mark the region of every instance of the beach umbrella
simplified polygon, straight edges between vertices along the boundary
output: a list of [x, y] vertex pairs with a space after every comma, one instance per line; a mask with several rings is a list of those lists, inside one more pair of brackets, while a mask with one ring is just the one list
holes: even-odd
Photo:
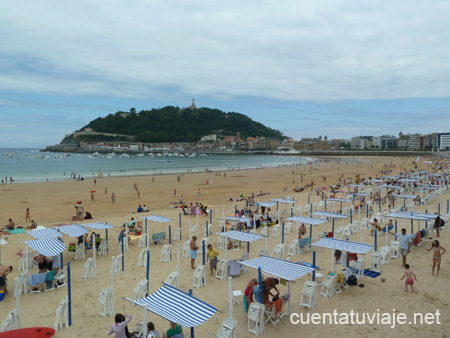
[[105, 238], [106, 236], [107, 251], [108, 253], [108, 248], [109, 244], [108, 239], [108, 229], [111, 229], [115, 227], [106, 223], [104, 223], [96, 222], [94, 223], [83, 224], [82, 226], [87, 228], [99, 230], [105, 230], [106, 232]]
[[153, 313], [169, 321], [180, 324], [182, 327], [191, 327], [191, 335], [193, 338], [193, 328], [202, 324], [214, 315], [219, 310], [211, 305], [191, 295], [193, 294], [191, 289], [189, 294], [170, 285], [163, 283], [163, 286], [155, 292], [145, 298], [138, 300], [125, 299], [152, 312]]
[[258, 270], [258, 281], [259, 283], [258, 292], [254, 297], [260, 302], [262, 302], [261, 285], [262, 278], [261, 275], [262, 272], [276, 277], [288, 281], [289, 305], [289, 313], [291, 316], [292, 310], [291, 282], [311, 272], [315, 271], [315, 268], [275, 258], [264, 256], [259, 256], [261, 257], [240, 262], [241, 264]]
[[149, 247], [149, 240], [148, 225], [147, 221], [151, 221], [164, 224], [163, 225], [163, 232], [165, 228], [165, 223], [172, 221], [174, 220], [163, 216], [153, 215], [149, 215], [151, 216], [140, 217], [140, 219], [145, 219], [146, 230], [147, 238], [147, 247]]

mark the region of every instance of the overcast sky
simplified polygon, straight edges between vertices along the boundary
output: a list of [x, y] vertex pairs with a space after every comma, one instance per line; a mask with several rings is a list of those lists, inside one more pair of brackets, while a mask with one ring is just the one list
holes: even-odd
[[357, 135], [375, 135], [406, 133], [450, 132], [450, 1], [336, 1], [248, 1], [180, 1], [176, 0], [160, 1], [128, 0], [86, 1], [15, 0], [1, 3], [0, 13], [0, 147], [40, 147], [59, 143], [64, 135], [80, 128], [95, 118], [135, 107], [137, 111], [170, 105], [188, 107], [194, 97], [197, 106], [242, 113], [295, 139], [306, 137], [350, 138]]

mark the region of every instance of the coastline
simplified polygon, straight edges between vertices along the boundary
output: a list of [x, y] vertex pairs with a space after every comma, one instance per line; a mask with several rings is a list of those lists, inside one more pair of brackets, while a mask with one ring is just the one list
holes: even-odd
[[[120, 253], [117, 238], [120, 226], [133, 217], [138, 220], [136, 209], [139, 204], [146, 204], [151, 210], [146, 215], [155, 214], [175, 219], [164, 226], [166, 232], [179, 226], [179, 210], [171, 203], [183, 195], [186, 202], [205, 202], [213, 209], [213, 232], [217, 231], [218, 216], [233, 214], [234, 207], [243, 208], [245, 202], [229, 201], [244, 192], [248, 195], [259, 191], [271, 193], [256, 199], [262, 202], [287, 196], [294, 196], [297, 204], [306, 203], [309, 194], [312, 200], [320, 200], [320, 196], [314, 195], [309, 188], [296, 194], [292, 189], [298, 184], [304, 186], [314, 180], [316, 187], [330, 187], [343, 174], [345, 179], [360, 174], [365, 177], [380, 175], [383, 165], [392, 163], [394, 173], [412, 167], [411, 160], [404, 158], [387, 158], [369, 157], [368, 163], [354, 162], [328, 162], [301, 166], [243, 170], [227, 171], [227, 176], [215, 176], [216, 172], [185, 173], [178, 182], [176, 174], [127, 177], [98, 178], [95, 186], [93, 180], [41, 182], [0, 186], [1, 219], [4, 224], [8, 218], [13, 218], [17, 225], [25, 225], [25, 209], [29, 206], [32, 219], [47, 227], [71, 222], [76, 201], [82, 201], [86, 211], [92, 212], [94, 222], [107, 222], [117, 227], [109, 232], [110, 256], [97, 257], [97, 278], [85, 280], [81, 278], [84, 261], [75, 261], [71, 252], [64, 251], [64, 262], [71, 264], [73, 306], [72, 310], [73, 326], [59, 330], [55, 336], [67, 338], [105, 335], [113, 321], [112, 317], [103, 318], [97, 315], [97, 301], [101, 288], [110, 286], [111, 257]], [[384, 284], [377, 278], [364, 278], [365, 289], [351, 288], [330, 298], [324, 298], [317, 292], [315, 310], [299, 308], [299, 299], [304, 282], [309, 277], [303, 277], [292, 284], [293, 311], [299, 313], [348, 312], [352, 309], [359, 312], [375, 312], [379, 309], [389, 313], [394, 309], [408, 314], [432, 312], [440, 308], [443, 318], [450, 313], [446, 300], [449, 291], [449, 259], [444, 255], [440, 277], [431, 277], [431, 254], [425, 251], [427, 244], [412, 251], [408, 259], [419, 279], [415, 294], [405, 294], [402, 282], [398, 281], [402, 275], [401, 260], [392, 259], [390, 264], [383, 267]], [[275, 327], [266, 323], [266, 335], [297, 336], [300, 328], [304, 335], [314, 337], [327, 335], [332, 330], [337, 338], [357, 334], [363, 337], [385, 336], [409, 337], [422, 328], [434, 336], [444, 336], [450, 327], [448, 323], [432, 326], [404, 325], [393, 329], [380, 325], [361, 325], [354, 327], [347, 325], [292, 325], [287, 316]], [[214, 337], [223, 319], [228, 316], [228, 282], [207, 276], [207, 288], [192, 288], [192, 275], [187, 258], [181, 258], [180, 290], [194, 289], [193, 295], [216, 307], [221, 311], [195, 330], [197, 337]], [[136, 267], [140, 250], [137, 246], [137, 240], [133, 239], [125, 256], [125, 273], [121, 272], [115, 276], [114, 311], [134, 316], [129, 328], [133, 329], [137, 321], [142, 320], [142, 309], [131, 305], [122, 297], [131, 297], [134, 288], [145, 276], [145, 267]], [[20, 296], [23, 327], [38, 325], [53, 327], [55, 311], [61, 299], [67, 295], [67, 287], [50, 292]], [[151, 245], [150, 292], [157, 291], [169, 273], [176, 270], [176, 259], [168, 263], [160, 263], [161, 245]], [[7, 245], [2, 246], [2, 263], [15, 266], [10, 278], [10, 286], [19, 274], [17, 251], [24, 248], [23, 240], [28, 239], [26, 234], [8, 235]], [[238, 337], [254, 337], [248, 331], [242, 307], [234, 304], [234, 318], [238, 320]], [[196, 217], [181, 216], [183, 240], [172, 244], [172, 255], [176, 258], [176, 246], [188, 240], [189, 224], [195, 224]], [[233, 279], [233, 290], [244, 290], [250, 278], [256, 277], [255, 271], [251, 270]], [[317, 249], [317, 264], [326, 272], [331, 269], [330, 250]], [[15, 307], [15, 299], [10, 294], [0, 305], [0, 320]], [[167, 330], [168, 322], [149, 312], [148, 317], [161, 332]], [[250, 244], [250, 258], [257, 257], [259, 248], [264, 247], [264, 240]], [[269, 256], [276, 244], [281, 243], [281, 237], [272, 237], [268, 238]], [[312, 250], [291, 259], [312, 262]], [[203, 238], [203, 228], [209, 217], [200, 216], [198, 237]], [[242, 251], [228, 250], [229, 259], [240, 259]], [[443, 231], [441, 241], [443, 247], [449, 248], [449, 234]], [[149, 223], [150, 233], [162, 231], [162, 225]], [[374, 240], [366, 229], [363, 242], [373, 244]], [[296, 237], [295, 233], [285, 234], [285, 243], [289, 243]], [[96, 190], [94, 202], [89, 202], [90, 190]], [[449, 197], [448, 193], [438, 200], [442, 206]], [[110, 202], [112, 191], [117, 196], [115, 205]], [[212, 235], [211, 243], [216, 247], [218, 235]], [[64, 242], [67, 246], [75, 239], [65, 236]], [[141, 194], [139, 199], [133, 186], [135, 181]], [[313, 242], [320, 227], [313, 227]], [[360, 241], [358, 233], [350, 236], [351, 240]], [[325, 225], [325, 231], [331, 231], [331, 222]], [[225, 257], [225, 250], [219, 250], [221, 258]], [[279, 286], [284, 295], [288, 287]], [[430, 284], [440, 286], [430, 291]], [[92, 257], [92, 252], [88, 251], [87, 257]], [[201, 264], [201, 254], [196, 263]], [[201, 198], [196, 197], [200, 188]], [[423, 170], [429, 167], [421, 163]], [[206, 185], [207, 178], [212, 182]]]

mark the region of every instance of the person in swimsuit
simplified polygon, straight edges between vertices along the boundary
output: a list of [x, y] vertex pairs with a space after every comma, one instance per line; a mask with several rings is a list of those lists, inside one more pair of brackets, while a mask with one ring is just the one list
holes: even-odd
[[48, 262], [47, 258], [43, 255], [40, 254], [37, 259], [38, 263], [38, 265], [39, 273], [43, 273], [47, 272], [47, 268]]
[[400, 280], [403, 280], [406, 276], [405, 287], [405, 292], [408, 292], [408, 285], [412, 286], [411, 287], [412, 292], [414, 292], [413, 286], [414, 284], [414, 279], [417, 281], [416, 275], [408, 268], [410, 268], [409, 264], [405, 264], [404, 266], [405, 270], [405, 274], [403, 276]]
[[[439, 275], [441, 259], [442, 254], [443, 254], [447, 251], [442, 247], [441, 247], [439, 242], [438, 240], [434, 240], [431, 247], [425, 250], [429, 251], [434, 250], [433, 253], [433, 258], [432, 275], [434, 275], [434, 273], [436, 265], [437, 265], [437, 275]], [[442, 253], [441, 251], [442, 249]]]
[[305, 235], [307, 231], [306, 226], [305, 228], [305, 224], [303, 224], [299, 227], [298, 234], [298, 239], [302, 239], [303, 235]]
[[197, 237], [195, 236], [193, 236], [191, 241], [190, 244], [190, 249], [191, 265], [191, 269], [195, 269], [194, 264], [197, 257], [197, 250], [199, 249], [197, 245], [196, 244]]

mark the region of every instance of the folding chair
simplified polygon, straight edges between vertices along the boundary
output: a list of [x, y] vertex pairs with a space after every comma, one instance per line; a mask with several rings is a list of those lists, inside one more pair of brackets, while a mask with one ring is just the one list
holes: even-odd
[[17, 283], [17, 285], [15, 285], [14, 292], [14, 296], [20, 295], [23, 293], [24, 294], [26, 294], [28, 290], [27, 276], [26, 272], [22, 272], [16, 279], [15, 283]]
[[4, 332], [14, 330], [19, 328], [18, 325], [18, 315], [16, 309], [13, 309], [7, 316], [4, 322], [2, 323], [0, 332]]
[[106, 256], [108, 253], [108, 243], [106, 239], [103, 239], [100, 243], [97, 252], [98, 256]]
[[208, 286], [207, 285], [205, 275], [205, 266], [203, 265], [197, 265], [197, 266], [194, 272], [193, 281], [193, 286], [199, 288]]
[[284, 244], [277, 244], [273, 250], [272, 255], [273, 258], [283, 259], [284, 257]]
[[176, 241], [181, 240], [181, 229], [179, 228], [177, 228], [176, 231], [175, 231], [172, 239], [174, 240], [172, 241]]
[[258, 255], [261, 256], [267, 256], [268, 252], [268, 249], [266, 248], [260, 248], [258, 252]]
[[139, 240], [138, 244], [138, 248], [145, 248], [147, 245], [147, 233], [143, 233]]
[[85, 247], [83, 243], [79, 244], [76, 247], [74, 258], [76, 260], [84, 260], [85, 258]]
[[280, 224], [277, 224], [273, 227], [271, 236], [274, 237], [279, 237], [281, 234], [280, 228]]
[[261, 230], [261, 235], [267, 237], [269, 233], [269, 228], [267, 226], [263, 226]]
[[[249, 252], [243, 252], [242, 254], [241, 261], [244, 261], [249, 259]], [[249, 267], [245, 265], [242, 264], [241, 267], [241, 272], [247, 272], [249, 271]]]
[[59, 271], [55, 276], [54, 283], [55, 283], [54, 285], [58, 288], [65, 286], [66, 286], [66, 276], [65, 276], [63, 271]]
[[227, 243], [227, 238], [223, 236], [218, 236], [218, 240], [217, 247], [218, 250], [225, 250]]
[[147, 279], [144, 279], [140, 281], [134, 289], [133, 294], [131, 298], [132, 300], [136, 300], [144, 298], [147, 292]]
[[35, 273], [37, 274], [32, 274], [30, 278], [30, 283], [31, 287], [30, 290], [30, 294], [35, 293], [40, 293], [42, 290], [45, 283], [46, 278], [47, 274], [45, 273]]
[[322, 284], [321, 295], [325, 297], [326, 298], [331, 297], [334, 295], [335, 291], [336, 279], [336, 275], [331, 276], [329, 275], [328, 274]]
[[381, 263], [382, 259], [380, 253], [378, 252], [374, 252], [372, 253], [371, 254], [371, 269], [372, 271], [381, 273]]
[[257, 302], [252, 302], [249, 307], [247, 316], [248, 318], [248, 331], [256, 335], [257, 336], [265, 332], [265, 328], [264, 313], [265, 307], [264, 305]]
[[190, 238], [192, 238], [192, 237], [197, 235], [197, 225], [193, 226], [191, 228], [190, 234]]
[[67, 328], [69, 327], [68, 312], [68, 297], [65, 297], [60, 303], [56, 311], [56, 318], [54, 323], [54, 327], [55, 331], [58, 331], [58, 329], [61, 329], [65, 326]]
[[222, 324], [217, 333], [216, 338], [236, 338], [237, 324], [237, 320], [236, 320], [229, 318], [225, 318], [222, 323]]
[[83, 271], [82, 278], [85, 279], [94, 278], [96, 275], [94, 262], [92, 258], [88, 258], [84, 266]]
[[368, 218], [364, 218], [361, 220], [361, 224], [360, 229], [362, 230], [366, 230], [368, 227]]
[[164, 245], [161, 251], [161, 262], [166, 263], [171, 261], [171, 245], [169, 244], [165, 245]]
[[352, 231], [355, 232], [360, 232], [361, 230], [361, 228], [358, 220], [354, 220], [356, 221], [353, 221], [351, 228]]
[[108, 288], [103, 288], [101, 291], [98, 301], [98, 314], [106, 318], [108, 315], [113, 316], [114, 314], [113, 302], [112, 297], [112, 289]]
[[312, 281], [306, 281], [303, 288], [301, 297], [300, 302], [300, 306], [304, 306], [308, 308], [308, 309], [312, 309], [315, 307], [315, 303], [316, 293], [317, 283]]
[[219, 259], [217, 263], [216, 275], [215, 277], [221, 280], [226, 280], [227, 276], [228, 268], [228, 260], [226, 259]]
[[269, 321], [275, 326], [279, 323], [284, 316], [286, 316], [286, 312], [284, 311], [283, 306], [285, 304], [282, 299], [283, 298], [279, 298], [277, 301], [273, 302], [272, 306], [269, 310], [266, 304], [265, 314], [267, 318], [265, 322], [266, 325]]
[[182, 248], [182, 257], [185, 258], [189, 258], [190, 250], [190, 241], [185, 241]]
[[206, 226], [204, 229], [203, 234], [205, 237], [211, 235], [212, 233], [212, 224], [208, 224], [208, 235], [206, 232]]
[[382, 247], [381, 249], [380, 247], [381, 263], [382, 265], [389, 264], [391, 256], [391, 252], [390, 247]]
[[165, 283], [171, 285], [175, 287], [178, 287], [178, 283], [179, 277], [178, 272], [174, 271], [175, 272], [170, 273], [168, 277], [166, 278]]
[[143, 248], [145, 249], [142, 249], [139, 255], [138, 260], [138, 267], [145, 266], [147, 266], [147, 253], [148, 249], [147, 248]]
[[293, 256], [298, 254], [299, 252], [299, 240], [295, 239], [293, 240], [292, 240], [290, 245], [289, 246], [287, 256]]
[[44, 290], [45, 292], [49, 291], [54, 290], [55, 284], [55, 271], [50, 271], [46, 273], [45, 285]]
[[353, 224], [347, 224], [344, 228], [343, 232], [342, 233], [343, 236], [349, 236], [351, 235], [352, 225]]
[[292, 222], [289, 222], [285, 224], [284, 231], [285, 234], [289, 234], [292, 233]]

